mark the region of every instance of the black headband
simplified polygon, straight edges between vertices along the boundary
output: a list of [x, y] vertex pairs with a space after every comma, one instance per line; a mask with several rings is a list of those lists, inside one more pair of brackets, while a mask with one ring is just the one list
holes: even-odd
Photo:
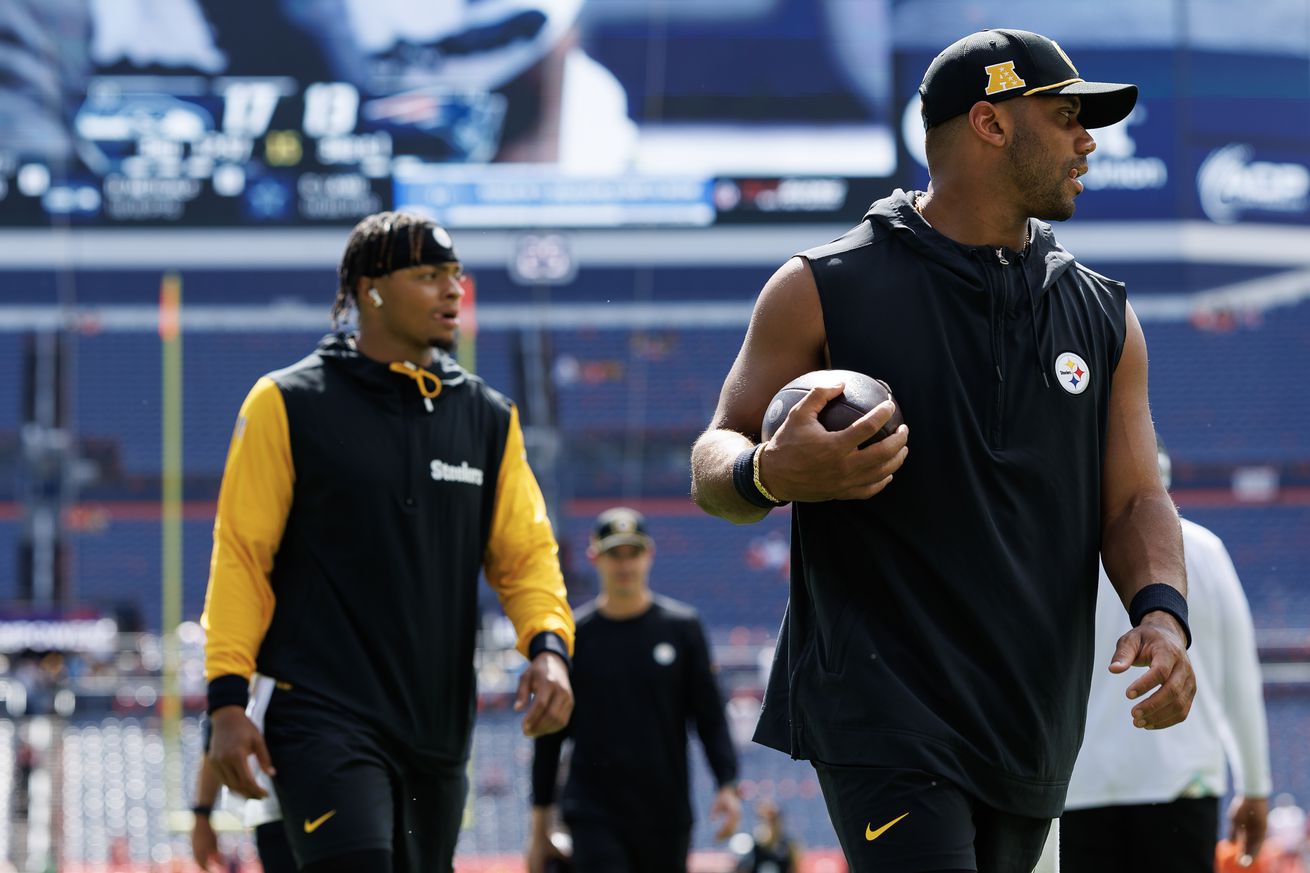
[[382, 276], [395, 271], [419, 265], [428, 265], [458, 262], [459, 258], [454, 250], [452, 240], [446, 229], [433, 225], [423, 229], [415, 247], [411, 242], [408, 229], [394, 230], [389, 226], [383, 229], [390, 238], [390, 244], [378, 252], [376, 260], [363, 273], [369, 276]]

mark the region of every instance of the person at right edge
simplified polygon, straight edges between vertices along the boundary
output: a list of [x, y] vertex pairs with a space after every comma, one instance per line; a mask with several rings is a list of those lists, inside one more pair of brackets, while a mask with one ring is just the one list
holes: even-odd
[[[1193, 656], [1198, 689], [1191, 718], [1166, 734], [1133, 732], [1116, 711], [1132, 676], [1096, 672], [1089, 701], [1086, 736], [1073, 771], [1061, 827], [1062, 873], [1098, 873], [1102, 871], [1142, 869], [1160, 873], [1214, 873], [1221, 798], [1228, 792], [1227, 770], [1231, 764], [1235, 784], [1228, 831], [1239, 856], [1258, 858], [1266, 830], [1272, 780], [1262, 680], [1251, 611], [1231, 558], [1219, 537], [1200, 525], [1183, 518], [1182, 531], [1189, 589], [1190, 620], [1197, 640]], [[1114, 606], [1108, 580], [1102, 574], [1096, 616], [1096, 649], [1098, 660], [1108, 656], [1125, 627], [1123, 613]], [[1162, 480], [1169, 486], [1172, 462], [1161, 444], [1158, 457]]]
[[[791, 258], [763, 287], [710, 426], [692, 448], [692, 496], [705, 511], [737, 523], [753, 523], [784, 502], [793, 504], [790, 597], [754, 739], [813, 764], [840, 843], [853, 871], [1021, 873], [1056, 863], [1051, 837], [1082, 737], [1093, 655], [1098, 553], [1134, 626], [1117, 644], [1111, 671], [1150, 666], [1130, 687], [1123, 717], [1148, 730], [1183, 721], [1196, 688], [1189, 660], [1185, 573], [1177, 512], [1159, 479], [1148, 401], [1146, 341], [1121, 284], [1090, 271], [1057, 243], [1048, 221], [1071, 218], [1094, 141], [1088, 130], [1121, 121], [1137, 101], [1134, 85], [1086, 82], [1055, 41], [1021, 30], [986, 30], [956, 41], [931, 62], [920, 88], [931, 181], [926, 192], [897, 191], [873, 204], [862, 222], [839, 239]], [[772, 439], [757, 445], [762, 417], [774, 393], [791, 379], [821, 367], [859, 371], [888, 381], [908, 423], [880, 442], [859, 449], [890, 418], [894, 402], [884, 402], [843, 431], [827, 432], [816, 415], [843, 387], [817, 387], [792, 409]]]

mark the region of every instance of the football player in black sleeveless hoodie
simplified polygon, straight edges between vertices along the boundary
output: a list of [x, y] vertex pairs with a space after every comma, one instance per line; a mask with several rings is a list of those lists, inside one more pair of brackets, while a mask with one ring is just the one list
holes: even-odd
[[[931, 182], [926, 192], [897, 191], [876, 203], [850, 233], [789, 260], [764, 286], [710, 426], [693, 447], [693, 496], [706, 511], [739, 523], [754, 522], [782, 503], [792, 503], [791, 594], [756, 735], [757, 741], [813, 763], [844, 850], [854, 871], [1030, 873], [1063, 800], [1082, 734], [1091, 672], [1098, 554], [1134, 621], [1108, 669], [1150, 668], [1131, 688], [1124, 715], [1141, 728], [1164, 728], [1185, 718], [1196, 686], [1187, 657], [1186, 584], [1177, 512], [1159, 480], [1148, 404], [1146, 341], [1121, 284], [1089, 270], [1058, 244], [1047, 221], [1071, 218], [1094, 141], [1088, 130], [1124, 119], [1136, 101], [1136, 86], [1085, 82], [1056, 42], [1022, 30], [989, 30], [964, 38], [938, 55], [921, 85]], [[761, 419], [774, 392], [797, 375], [824, 367], [860, 371], [889, 382], [907, 424], [882, 442], [858, 449], [891, 416], [890, 400], [842, 432], [827, 433], [815, 416], [841, 387], [813, 389], [768, 442], [757, 444]]]

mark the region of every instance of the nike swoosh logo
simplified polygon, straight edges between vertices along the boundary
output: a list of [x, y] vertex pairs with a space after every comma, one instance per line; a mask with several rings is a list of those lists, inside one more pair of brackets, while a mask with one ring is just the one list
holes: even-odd
[[313, 820], [306, 819], [303, 824], [304, 832], [308, 834], [312, 833], [316, 830], [336, 813], [334, 809]]
[[907, 812], [883, 825], [875, 831], [867, 823], [865, 835], [866, 840], [871, 842], [877, 839], [881, 836], [889, 829], [909, 815]]

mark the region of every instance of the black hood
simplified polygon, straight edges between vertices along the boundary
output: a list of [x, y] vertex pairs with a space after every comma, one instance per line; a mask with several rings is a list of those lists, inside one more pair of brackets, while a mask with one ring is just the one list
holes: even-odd
[[[356, 347], [356, 333], [329, 333], [320, 340], [316, 348], [316, 354], [354, 376], [370, 389], [381, 391], [394, 391], [398, 379], [418, 386], [411, 377], [391, 371], [389, 364], [376, 361], [361, 354]], [[469, 375], [451, 355], [442, 350], [434, 348], [434, 359], [425, 369], [439, 380], [442, 392], [464, 385]]]
[[[972, 283], [977, 283], [977, 252], [992, 253], [995, 249], [983, 246], [965, 246], [950, 239], [932, 228], [914, 208], [913, 202], [925, 192], [896, 189], [892, 194], [872, 204], [865, 216], [867, 220], [897, 232], [900, 240], [925, 256], [947, 267]], [[1022, 259], [1028, 284], [1040, 298], [1074, 263], [1074, 257], [1058, 243], [1049, 224], [1036, 219], [1029, 219], [1031, 241], [1029, 250]]]

